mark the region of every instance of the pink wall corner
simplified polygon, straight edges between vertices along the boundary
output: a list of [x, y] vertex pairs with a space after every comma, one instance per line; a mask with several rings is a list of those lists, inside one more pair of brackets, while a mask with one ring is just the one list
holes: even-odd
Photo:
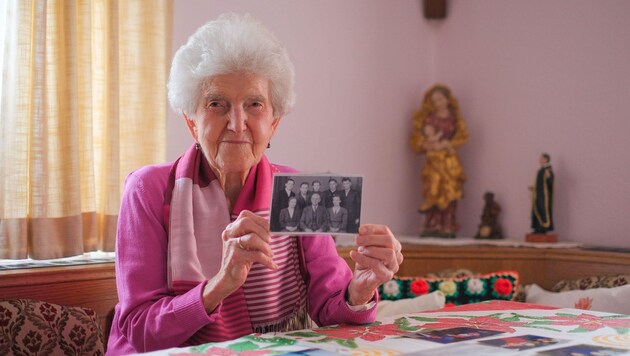
[[[610, 0], [604, 3], [587, 0], [515, 1], [488, 0], [480, 2], [450, 0], [447, 20], [424, 20], [420, 1], [394, 1], [366, 0], [299, 2], [279, 0], [255, 1], [175, 1], [173, 47], [174, 52], [198, 26], [226, 11], [251, 14], [272, 29], [288, 48], [296, 67], [297, 104], [294, 111], [284, 119], [268, 153], [271, 160], [311, 172], [324, 171], [365, 175], [365, 209], [362, 221], [386, 223], [399, 235], [415, 235], [422, 221], [416, 210], [421, 201], [420, 171], [423, 158], [412, 153], [407, 144], [412, 112], [418, 108], [423, 91], [436, 81], [447, 83], [458, 97], [472, 137], [460, 151], [468, 179], [459, 214], [462, 225], [461, 236], [474, 236], [479, 222], [485, 191], [492, 190], [503, 209], [500, 219], [508, 237], [520, 240], [529, 229], [529, 198], [527, 188], [533, 181], [540, 152], [550, 152], [557, 179], [555, 202], [556, 227], [561, 239], [608, 246], [630, 247], [625, 232], [630, 230], [630, 168], [625, 157], [630, 151], [625, 141], [630, 134], [629, 101], [630, 26], [625, 19], [630, 10], [630, 1]], [[168, 125], [168, 159], [174, 159], [192, 142], [179, 116], [171, 112]]]

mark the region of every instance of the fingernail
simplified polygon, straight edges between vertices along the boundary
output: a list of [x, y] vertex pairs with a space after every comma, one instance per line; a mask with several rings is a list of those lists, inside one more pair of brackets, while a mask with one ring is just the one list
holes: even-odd
[[359, 233], [362, 234], [366, 234], [367, 232], [367, 228], [365, 226], [361, 226], [359, 229]]
[[358, 247], [358, 252], [363, 253], [365, 252], [365, 247], [361, 246]]

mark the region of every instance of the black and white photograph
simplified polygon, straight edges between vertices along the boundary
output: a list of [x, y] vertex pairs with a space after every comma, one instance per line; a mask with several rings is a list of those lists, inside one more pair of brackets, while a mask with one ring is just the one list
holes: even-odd
[[501, 334], [502, 332], [494, 330], [489, 330], [467, 327], [453, 327], [453, 328], [425, 331], [420, 330], [420, 331], [404, 334], [401, 336], [417, 339], [425, 340], [443, 344], [447, 344], [482, 338]]
[[276, 174], [273, 179], [272, 202], [270, 220], [271, 232], [284, 234], [299, 235], [330, 234], [334, 235], [357, 234], [360, 225], [363, 179], [361, 175], [311, 174]]
[[506, 349], [522, 351], [530, 349], [544, 347], [560, 343], [564, 341], [559, 339], [549, 337], [534, 335], [518, 335], [514, 336], [511, 336], [495, 339], [478, 341], [481, 344]]

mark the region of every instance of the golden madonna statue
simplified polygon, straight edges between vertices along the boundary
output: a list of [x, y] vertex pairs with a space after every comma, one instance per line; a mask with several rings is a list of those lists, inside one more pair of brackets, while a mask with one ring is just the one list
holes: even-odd
[[425, 92], [421, 109], [413, 114], [413, 129], [410, 141], [413, 150], [426, 156], [425, 164], [422, 170], [422, 184], [424, 200], [418, 211], [426, 215], [421, 236], [454, 237], [459, 227], [456, 217], [457, 201], [461, 199], [463, 195], [462, 188], [465, 177], [456, 149], [468, 141], [468, 134], [456, 99], [448, 87], [441, 84], [436, 84]]

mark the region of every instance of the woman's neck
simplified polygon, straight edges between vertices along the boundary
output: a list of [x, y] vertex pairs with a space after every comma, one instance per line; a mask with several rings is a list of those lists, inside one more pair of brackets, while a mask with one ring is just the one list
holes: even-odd
[[229, 209], [231, 211], [245, 183], [247, 176], [248, 172], [243, 173], [241, 172], [235, 172], [222, 175], [220, 174], [217, 175], [225, 194]]

